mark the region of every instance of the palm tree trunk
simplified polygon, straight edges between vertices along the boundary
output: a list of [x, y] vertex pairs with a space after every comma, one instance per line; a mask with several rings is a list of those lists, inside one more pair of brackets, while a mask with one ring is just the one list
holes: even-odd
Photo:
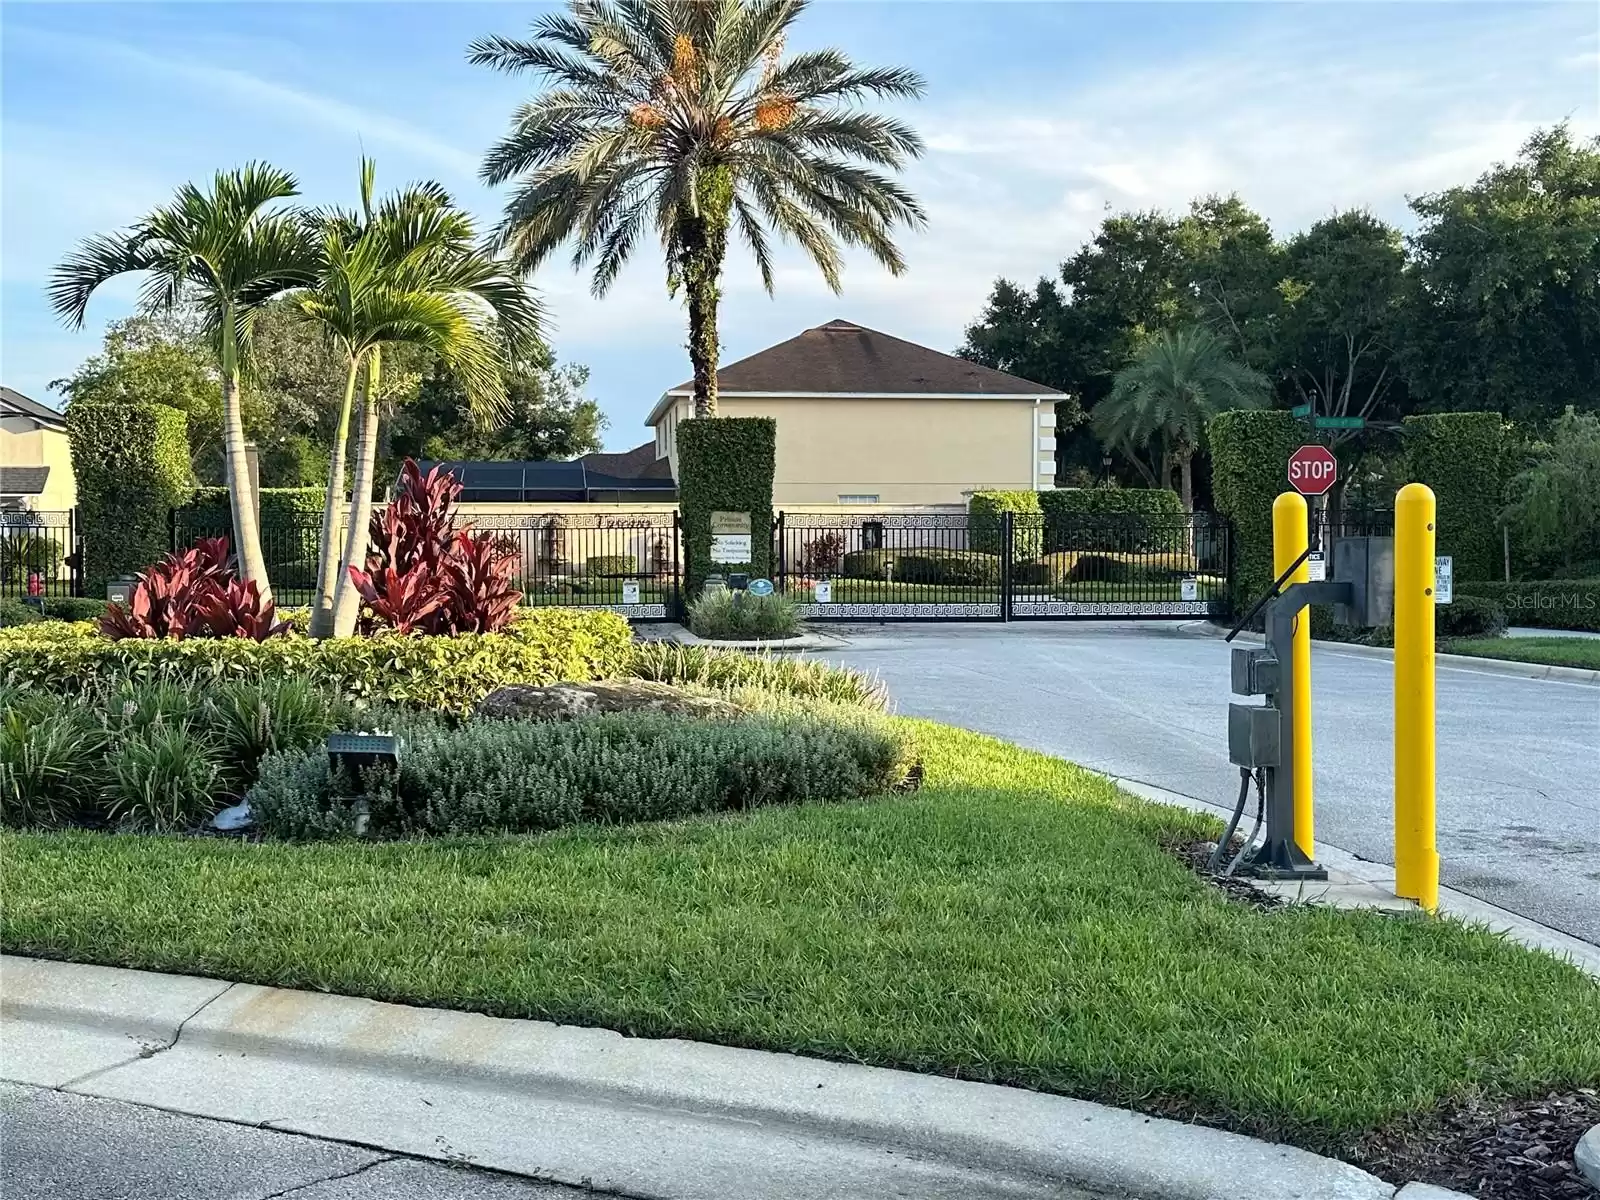
[[243, 580], [255, 583], [263, 600], [270, 600], [272, 595], [262, 550], [255, 495], [250, 478], [240, 399], [240, 383], [237, 366], [229, 362], [223, 369], [222, 391], [224, 460], [239, 573]]
[[1181, 502], [1185, 515], [1185, 551], [1189, 559], [1193, 560], [1195, 545], [1195, 522], [1192, 465], [1193, 450], [1186, 446], [1180, 446], [1178, 453], [1181, 487]]
[[341, 552], [342, 528], [340, 519], [344, 506], [347, 446], [355, 391], [360, 365], [359, 359], [351, 358], [345, 392], [332, 447], [328, 485], [319, 544], [319, 566], [310, 624], [310, 635], [316, 638], [327, 638], [333, 632], [334, 601]]
[[733, 195], [731, 175], [724, 166], [701, 172], [696, 182], [697, 212], [679, 219], [679, 272], [685, 287], [689, 320], [689, 350], [693, 371], [694, 416], [711, 417], [717, 414], [717, 370], [719, 354], [717, 321], [720, 298], [720, 277], [726, 254], [728, 225]]
[[381, 367], [380, 349], [373, 348], [368, 363], [368, 374], [363, 399], [358, 455], [352, 483], [352, 496], [343, 552], [338, 565], [332, 636], [344, 637], [354, 635], [360, 611], [360, 596], [350, 578], [350, 567], [355, 566], [365, 568], [371, 514], [379, 420], [378, 397]]

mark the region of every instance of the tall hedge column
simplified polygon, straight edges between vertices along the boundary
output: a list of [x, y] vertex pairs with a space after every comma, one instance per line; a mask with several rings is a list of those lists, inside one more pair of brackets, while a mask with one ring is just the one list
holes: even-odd
[[[682, 421], [677, 430], [678, 490], [683, 529], [687, 598], [697, 597], [708, 574], [747, 571], [753, 576], [769, 576], [771, 571], [776, 424], [771, 418], [699, 418]], [[749, 513], [752, 561], [744, 564], [711, 563], [711, 514], [715, 512]]]
[[1437, 500], [1437, 554], [1453, 556], [1455, 577], [1460, 581], [1494, 580], [1500, 544], [1498, 519], [1503, 499], [1505, 451], [1503, 418], [1495, 412], [1462, 412], [1408, 416], [1403, 420], [1407, 480], [1428, 485]]
[[1233, 522], [1235, 573], [1231, 600], [1237, 613], [1254, 601], [1275, 579], [1273, 552], [1273, 502], [1287, 487], [1287, 461], [1304, 438], [1304, 424], [1285, 411], [1231, 410], [1216, 415], [1207, 425], [1207, 437], [1211, 448], [1214, 508]]
[[73, 403], [67, 407], [66, 423], [78, 496], [78, 528], [83, 550], [83, 576], [86, 595], [104, 598], [107, 581], [119, 575], [132, 574], [150, 565], [169, 550], [171, 513], [192, 491], [185, 414], [167, 406], [150, 403]]

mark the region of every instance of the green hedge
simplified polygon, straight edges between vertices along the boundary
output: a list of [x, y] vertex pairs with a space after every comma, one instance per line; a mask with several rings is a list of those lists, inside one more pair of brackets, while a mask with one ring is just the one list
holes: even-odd
[[[260, 490], [259, 503], [260, 519], [263, 530], [275, 525], [293, 527], [311, 524], [319, 528], [325, 505], [326, 487], [275, 488], [265, 487]], [[204, 486], [195, 489], [189, 501], [181, 507], [181, 515], [193, 524], [217, 524], [224, 529], [231, 528], [230, 492], [226, 486]]]
[[1234, 572], [1231, 600], [1235, 610], [1252, 603], [1274, 580], [1272, 503], [1287, 487], [1287, 459], [1304, 440], [1304, 424], [1285, 411], [1233, 410], [1218, 414], [1206, 425], [1212, 460], [1212, 488], [1216, 512], [1232, 520]]
[[78, 528], [83, 554], [84, 589], [91, 595], [104, 595], [106, 584], [112, 577], [139, 572], [169, 551], [171, 512], [192, 493], [186, 414], [162, 405], [143, 403], [74, 403], [67, 405], [66, 420], [78, 497]]
[[662, 714], [611, 714], [573, 722], [475, 721], [459, 726], [427, 721], [406, 729], [406, 750], [397, 773], [356, 782], [334, 773], [321, 749], [270, 756], [247, 798], [266, 831], [288, 838], [353, 837], [360, 812], [368, 814], [368, 837], [548, 830], [584, 820], [603, 823], [677, 819], [697, 813], [748, 809], [768, 805], [856, 799], [886, 792], [904, 779], [910, 760], [904, 735], [889, 721], [862, 713], [844, 720], [794, 714], [692, 722]]
[[463, 710], [499, 686], [588, 679], [626, 673], [632, 656], [631, 632], [625, 619], [607, 611], [523, 610], [507, 632], [436, 637], [389, 635], [316, 641], [295, 633], [258, 642], [242, 638], [109, 641], [90, 625], [44, 622], [0, 631], [0, 683], [65, 690], [80, 688], [98, 676], [118, 675], [141, 679], [300, 678], [353, 699], [383, 701], [436, 709]]
[[96, 620], [105, 613], [106, 603], [101, 599], [71, 597], [43, 597], [42, 611], [31, 602], [25, 603], [21, 598], [0, 598], [0, 628], [44, 621], [75, 622]]
[[858, 551], [843, 555], [840, 574], [845, 578], [865, 580], [964, 586], [998, 586], [1001, 573], [1001, 557], [997, 554], [934, 548], [907, 548]]
[[1039, 502], [1045, 521], [1044, 553], [1066, 550], [1103, 549], [1118, 551], [1174, 550], [1185, 541], [1187, 528], [1180, 496], [1169, 489], [1096, 487], [1059, 489], [1039, 494]]
[[[772, 418], [721, 418], [690, 419], [681, 423], [677, 429], [678, 491], [685, 550], [686, 583], [689, 597], [698, 596], [708, 573], [744, 570], [757, 577], [770, 576], [773, 520], [772, 494], [775, 469], [776, 423]], [[749, 564], [712, 564], [710, 559], [712, 511], [749, 512], [751, 522], [752, 560]]]
[[1508, 622], [1513, 625], [1600, 632], [1600, 579], [1515, 582], [1464, 581], [1455, 583], [1456, 594], [1491, 599], [1505, 611]]
[[584, 568], [585, 575], [592, 577], [632, 576], [638, 574], [637, 559], [633, 554], [622, 555], [595, 555], [586, 560]]
[[1407, 416], [1404, 421], [1406, 480], [1424, 483], [1434, 491], [1438, 506], [1437, 553], [1452, 556], [1457, 580], [1486, 580], [1494, 578], [1500, 549], [1499, 516], [1505, 479], [1505, 442], [1503, 418], [1494, 412], [1460, 412]]
[[1039, 556], [1043, 547], [1043, 524], [1040, 493], [1026, 490], [977, 491], [971, 494], [968, 505], [968, 536], [971, 549], [978, 552], [997, 555], [1003, 551], [1003, 513], [1013, 513], [1014, 523], [1012, 539], [1014, 562]]

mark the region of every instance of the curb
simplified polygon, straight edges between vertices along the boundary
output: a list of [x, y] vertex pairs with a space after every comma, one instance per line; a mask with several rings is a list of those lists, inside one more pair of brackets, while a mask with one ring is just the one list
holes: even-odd
[[[1600, 685], [1600, 670], [1531, 663], [1466, 655], [1439, 653], [1435, 655], [1436, 665], [1444, 668], [1531, 679], [1581, 684]], [[1348, 655], [1392, 660], [1393, 648], [1368, 646], [1360, 644], [1314, 639], [1313, 646]], [[1226, 636], [1225, 631], [1207, 622], [1198, 621], [1181, 624], [1177, 631], [1187, 636], [1222, 638]], [[1260, 642], [1264, 641], [1263, 635], [1242, 630], [1237, 638]]]
[[[1105, 1199], [1133, 1195], [1146, 1200], [1222, 1200], [1249, 1179], [1252, 1194], [1316, 1200], [1393, 1200], [1397, 1189], [1348, 1164], [1226, 1132], [1011, 1087], [685, 1041], [628, 1038], [619, 1033], [186, 977], [6, 956], [4, 1007], [7, 1079], [51, 1088], [629, 1194], [702, 1200], [741, 1194], [783, 1200], [826, 1195], [852, 1200], [881, 1196]], [[75, 1037], [120, 1033], [122, 1046], [99, 1045], [103, 1061], [85, 1072], [85, 1056], [62, 1052]], [[160, 1042], [128, 1053], [159, 1023]]]
[[[1438, 912], [1468, 924], [1482, 925], [1532, 950], [1546, 952], [1600, 981], [1600, 947], [1465, 893], [1441, 885]], [[1359, 857], [1350, 851], [1318, 841], [1315, 858], [1324, 865], [1394, 895], [1394, 866]], [[1225, 804], [1188, 796], [1136, 780], [1095, 772], [1131, 794], [1156, 803], [1167, 804], [1213, 815], [1225, 816], [1232, 810]]]
[[701, 638], [683, 626], [677, 626], [668, 630], [663, 640], [675, 642], [684, 645], [693, 645], [722, 650], [761, 651], [776, 653], [796, 652], [811, 649], [828, 649], [840, 644], [838, 639], [815, 633], [807, 633], [784, 639], [734, 639], [726, 640]]

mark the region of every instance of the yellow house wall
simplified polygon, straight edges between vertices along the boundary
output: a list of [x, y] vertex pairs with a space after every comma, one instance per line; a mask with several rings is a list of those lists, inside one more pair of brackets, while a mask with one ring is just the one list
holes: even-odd
[[39, 512], [66, 512], [76, 506], [76, 489], [68, 439], [64, 432], [44, 427], [25, 417], [9, 416], [0, 419], [0, 466], [49, 466], [51, 470], [43, 493], [29, 500], [30, 507]]
[[[1047, 401], [986, 399], [750, 397], [722, 396], [718, 412], [728, 416], [765, 416], [777, 421], [777, 453], [774, 498], [776, 507], [838, 505], [840, 495], [877, 495], [884, 506], [963, 505], [968, 491], [991, 489], [1029, 489], [1048, 484], [1053, 474], [1053, 405]], [[688, 401], [678, 402], [657, 425], [684, 418]]]

